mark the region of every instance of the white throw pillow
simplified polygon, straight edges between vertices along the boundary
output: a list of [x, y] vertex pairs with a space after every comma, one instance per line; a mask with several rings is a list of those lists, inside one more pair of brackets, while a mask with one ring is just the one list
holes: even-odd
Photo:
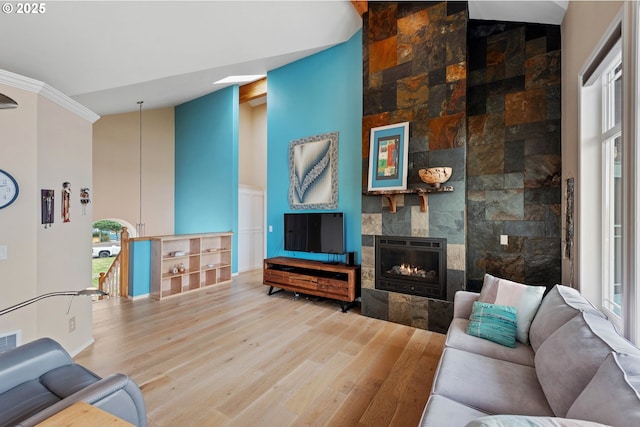
[[495, 277], [489, 274], [485, 274], [483, 285], [478, 301], [494, 304], [510, 306], [516, 307], [517, 323], [517, 332], [516, 339], [524, 344], [529, 344], [529, 330], [533, 319], [540, 305], [546, 288], [542, 286], [527, 285]]

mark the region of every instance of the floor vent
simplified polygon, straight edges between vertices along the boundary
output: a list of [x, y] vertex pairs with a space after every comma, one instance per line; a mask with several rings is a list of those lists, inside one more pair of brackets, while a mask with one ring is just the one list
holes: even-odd
[[0, 354], [11, 349], [16, 348], [19, 344], [19, 332], [12, 332], [0, 336]]

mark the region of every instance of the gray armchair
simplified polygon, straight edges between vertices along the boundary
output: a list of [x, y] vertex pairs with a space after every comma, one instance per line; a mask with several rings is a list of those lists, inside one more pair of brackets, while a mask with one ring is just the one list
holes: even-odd
[[102, 378], [74, 362], [68, 353], [55, 341], [47, 338], [42, 338], [0, 354], [0, 426], [33, 426], [78, 401], [84, 401], [135, 425], [141, 427], [146, 427], [146, 411], [143, 397], [139, 388], [133, 380], [124, 374], [115, 374]]

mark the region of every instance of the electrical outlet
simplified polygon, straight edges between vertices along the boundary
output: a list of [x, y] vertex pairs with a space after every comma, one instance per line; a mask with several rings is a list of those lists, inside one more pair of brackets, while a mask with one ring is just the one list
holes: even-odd
[[68, 324], [69, 333], [71, 333], [75, 331], [76, 327], [76, 320], [75, 316], [69, 319], [69, 326]]
[[508, 235], [500, 235], [500, 244], [505, 246], [508, 245]]
[[270, 225], [268, 227], [268, 232], [273, 232], [273, 227], [274, 226]]

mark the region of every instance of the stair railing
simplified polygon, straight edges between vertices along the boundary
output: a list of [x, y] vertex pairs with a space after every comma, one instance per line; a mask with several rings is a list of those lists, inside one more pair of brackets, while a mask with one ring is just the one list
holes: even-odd
[[121, 233], [121, 251], [115, 258], [113, 262], [107, 271], [100, 273], [98, 282], [99, 284], [98, 288], [106, 293], [111, 297], [119, 296], [124, 298], [128, 297], [129, 244], [129, 234], [127, 228], [123, 226]]

